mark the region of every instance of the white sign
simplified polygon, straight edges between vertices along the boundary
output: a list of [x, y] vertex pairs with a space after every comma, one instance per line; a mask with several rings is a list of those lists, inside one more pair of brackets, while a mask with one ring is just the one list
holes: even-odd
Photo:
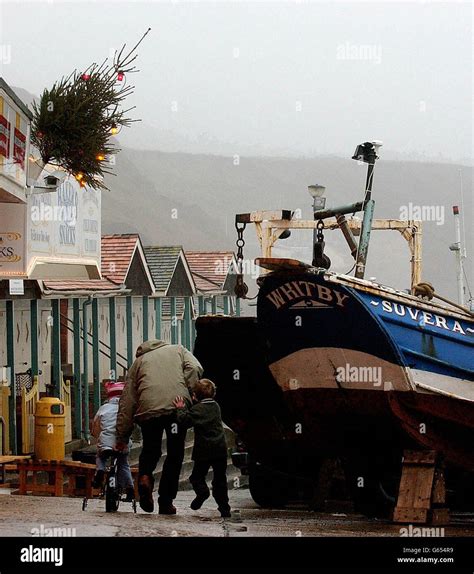
[[5, 278], [16, 277], [20, 277], [25, 271], [25, 217], [26, 213], [24, 204], [16, 203], [0, 203], [0, 275]]
[[15, 279], [13, 280], [9, 280], [9, 294], [12, 295], [24, 295], [24, 281], [20, 279]]
[[36, 256], [41, 257], [47, 256], [57, 260], [76, 259], [79, 264], [82, 259], [95, 260], [100, 268], [100, 241], [101, 237], [100, 214], [100, 191], [80, 187], [77, 181], [72, 177], [68, 177], [55, 193], [34, 194], [29, 199], [28, 205], [29, 211], [27, 236], [29, 248], [28, 253], [29, 258]]

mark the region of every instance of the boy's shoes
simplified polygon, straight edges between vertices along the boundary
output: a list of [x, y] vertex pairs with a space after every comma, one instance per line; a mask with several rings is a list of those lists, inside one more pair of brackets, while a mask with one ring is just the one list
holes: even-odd
[[205, 501], [209, 498], [210, 494], [209, 492], [206, 496], [199, 496], [199, 495], [194, 498], [190, 505], [191, 509], [196, 510], [200, 509]]
[[231, 510], [229, 506], [225, 507], [219, 507], [218, 509], [220, 512], [222, 518], [231, 518], [232, 516]]
[[171, 503], [160, 503], [159, 501], [159, 514], [166, 515], [175, 515], [177, 511], [175, 506]]
[[92, 487], [95, 488], [100, 488], [104, 485], [103, 484], [105, 473], [103, 470], [97, 470], [92, 482]]
[[147, 475], [143, 475], [139, 477], [138, 485], [139, 499], [140, 508], [146, 512], [152, 513], [154, 509], [153, 493], [154, 479]]
[[135, 492], [134, 487], [128, 487], [126, 490], [126, 496], [124, 500], [124, 502], [133, 502], [135, 499]]

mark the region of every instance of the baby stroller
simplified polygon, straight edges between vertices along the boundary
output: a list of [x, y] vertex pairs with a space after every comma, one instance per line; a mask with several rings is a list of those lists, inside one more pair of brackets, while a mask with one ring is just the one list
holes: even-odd
[[[105, 508], [106, 512], [115, 512], [118, 510], [120, 502], [131, 502], [134, 513], [137, 513], [137, 505], [135, 497], [131, 500], [127, 499], [118, 484], [117, 467], [117, 452], [111, 449], [104, 452], [107, 463], [104, 479], [101, 488], [100, 499], [105, 499]], [[86, 495], [82, 502], [82, 510], [85, 511], [88, 504], [88, 499]]]

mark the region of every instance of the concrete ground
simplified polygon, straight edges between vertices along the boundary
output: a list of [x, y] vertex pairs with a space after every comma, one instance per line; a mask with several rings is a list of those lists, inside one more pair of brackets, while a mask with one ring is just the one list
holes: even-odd
[[[67, 528], [69, 535], [78, 536], [143, 537], [166, 536], [200, 536], [223, 537], [283, 536], [287, 537], [366, 536], [400, 536], [400, 525], [394, 525], [387, 521], [371, 520], [356, 514], [310, 512], [302, 507], [294, 507], [281, 510], [268, 510], [259, 508], [251, 499], [248, 489], [238, 489], [230, 491], [230, 501], [233, 509], [239, 509], [242, 522], [225, 522], [219, 516], [213, 500], [209, 499], [200, 511], [192, 511], [189, 506], [194, 494], [190, 491], [180, 491], [175, 503], [179, 513], [175, 516], [164, 516], [144, 513], [138, 506], [137, 514], [133, 513], [131, 504], [121, 503], [118, 513], [105, 513], [105, 501], [96, 499], [90, 500], [86, 510], [82, 512], [82, 498], [61, 498], [11, 495], [7, 489], [0, 489], [0, 537], [15, 536], [31, 536], [34, 529], [43, 530], [49, 528]], [[465, 516], [461, 519], [454, 516], [450, 525], [444, 527], [444, 536], [474, 536], [474, 516]]]

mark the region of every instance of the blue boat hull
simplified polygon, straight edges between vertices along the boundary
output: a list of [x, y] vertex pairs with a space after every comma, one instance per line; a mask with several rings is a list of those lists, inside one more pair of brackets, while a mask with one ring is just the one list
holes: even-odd
[[474, 435], [474, 323], [470, 319], [407, 295], [364, 285], [357, 285], [333, 275], [295, 272], [271, 273], [262, 280], [258, 298], [258, 324], [266, 342], [268, 367], [281, 390], [292, 413], [297, 414], [311, 432], [313, 444], [319, 449], [344, 449], [353, 442], [364, 443], [365, 447], [401, 450], [419, 445], [440, 450], [452, 463], [474, 469], [474, 459], [471, 448]]

